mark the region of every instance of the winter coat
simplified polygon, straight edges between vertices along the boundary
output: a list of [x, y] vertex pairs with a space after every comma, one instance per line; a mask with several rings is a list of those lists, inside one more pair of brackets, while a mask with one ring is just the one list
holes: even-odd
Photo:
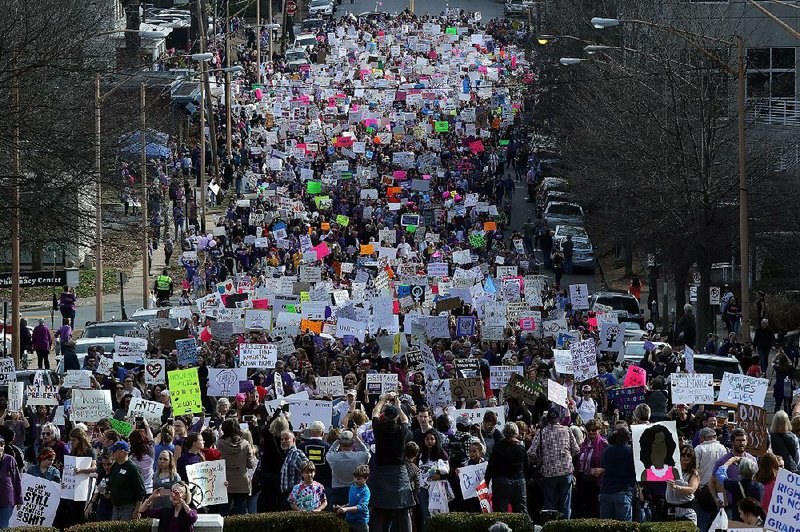
[[221, 438], [217, 443], [217, 447], [226, 464], [226, 478], [228, 482], [228, 492], [234, 494], [250, 494], [251, 488], [251, 484], [247, 469], [255, 469], [257, 461], [252, 452], [251, 445], [245, 440], [238, 437], [231, 438]]

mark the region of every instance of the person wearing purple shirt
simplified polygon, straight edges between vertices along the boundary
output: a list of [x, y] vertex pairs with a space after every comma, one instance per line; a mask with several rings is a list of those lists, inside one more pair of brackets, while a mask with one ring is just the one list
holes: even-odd
[[[717, 470], [724, 465], [733, 457], [744, 458], [748, 458], [757, 462], [757, 458], [745, 451], [747, 444], [747, 434], [742, 428], [736, 428], [732, 433], [732, 439], [733, 445], [731, 451], [727, 453], [717, 460], [714, 466], [711, 479], [715, 484], [715, 490], [718, 495], [724, 492], [723, 487], [717, 478]], [[729, 480], [737, 482], [741, 479], [738, 462], [728, 465], [725, 477]], [[733, 496], [728, 492], [726, 495], [727, 505], [733, 505]], [[721, 500], [717, 505], [721, 507]]]
[[7, 529], [15, 506], [22, 504], [22, 499], [21, 478], [14, 456], [9, 454], [4, 454], [6, 442], [4, 437], [0, 436], [0, 529]]
[[38, 364], [38, 369], [49, 369], [49, 353], [52, 347], [52, 340], [49, 328], [44, 324], [44, 320], [38, 319], [39, 323], [34, 329], [32, 335], [32, 345], [34, 350], [37, 354]]

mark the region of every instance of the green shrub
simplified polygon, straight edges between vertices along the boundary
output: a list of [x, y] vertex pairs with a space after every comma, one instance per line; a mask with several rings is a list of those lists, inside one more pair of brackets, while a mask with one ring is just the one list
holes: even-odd
[[698, 527], [693, 523], [689, 521], [676, 521], [674, 522], [657, 522], [641, 523], [639, 526], [639, 532], [698, 532]]
[[348, 532], [348, 527], [343, 519], [332, 513], [282, 512], [273, 512], [247, 515], [229, 516], [224, 519], [224, 532], [231, 532], [288, 532], [309, 531], [326, 532]]
[[[137, 519], [129, 521], [117, 521], [95, 522], [72, 526], [68, 529], [68, 532], [150, 532], [152, 529], [152, 519]], [[44, 529], [36, 529], [40, 531]]]
[[563, 520], [551, 521], [544, 525], [542, 532], [638, 532], [639, 528], [637, 523], [611, 520], [605, 519], [575, 519], [571, 520]]
[[493, 523], [502, 522], [506, 524], [516, 532], [534, 532], [534, 526], [528, 514], [512, 513], [494, 513], [486, 514], [453, 512], [455, 513], [436, 514], [431, 516], [427, 520], [427, 529], [437, 532], [485, 532]]

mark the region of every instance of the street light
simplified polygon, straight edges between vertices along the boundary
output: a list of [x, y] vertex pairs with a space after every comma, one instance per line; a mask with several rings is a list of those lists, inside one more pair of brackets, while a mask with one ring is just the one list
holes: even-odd
[[578, 64], [582, 62], [589, 61], [589, 59], [585, 58], [563, 57], [559, 59], [559, 63], [563, 66], [568, 66]]
[[[746, 171], [745, 104], [745, 52], [743, 36], [736, 36], [737, 58], [737, 67], [733, 67], [715, 53], [698, 44], [695, 39], [709, 40], [732, 47], [733, 42], [648, 21], [628, 19], [627, 20], [595, 17], [591, 19], [592, 25], [598, 29], [613, 27], [622, 23], [643, 25], [668, 32], [679, 37], [695, 49], [716, 63], [721, 70], [737, 78], [738, 171], [739, 175], [739, 229], [740, 251], [741, 317], [741, 335], [746, 341], [750, 339], [750, 305], [749, 282], [749, 231], [748, 208], [748, 185]], [[755, 0], [746, 0], [751, 4], [756, 5]]]

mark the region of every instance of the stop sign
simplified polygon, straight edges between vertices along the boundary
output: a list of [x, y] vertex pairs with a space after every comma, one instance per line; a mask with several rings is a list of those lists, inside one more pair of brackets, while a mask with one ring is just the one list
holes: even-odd
[[296, 0], [287, 0], [286, 3], [286, 11], [288, 15], [293, 15], [296, 13], [297, 7]]

